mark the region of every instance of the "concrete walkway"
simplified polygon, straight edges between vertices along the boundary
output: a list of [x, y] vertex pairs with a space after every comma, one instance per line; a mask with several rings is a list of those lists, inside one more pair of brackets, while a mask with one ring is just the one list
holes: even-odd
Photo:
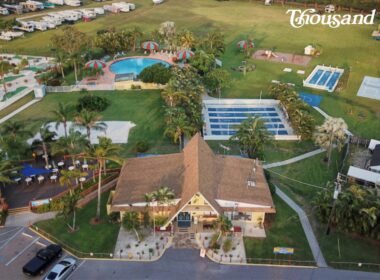
[[263, 167], [265, 169], [274, 168], [272, 167], [277, 167], [294, 163], [302, 160], [316, 155], [321, 153], [325, 152], [325, 149], [320, 148], [320, 149], [315, 150], [298, 156], [288, 159], [284, 161], [267, 164], [264, 164]]
[[318, 267], [327, 267], [327, 265], [320, 248], [309, 221], [307, 216], [303, 209], [299, 206], [283, 192], [276, 186], [276, 194], [294, 210], [298, 215], [309, 244], [311, 250]]
[[1, 119], [0, 120], [0, 124], [8, 120], [20, 112], [24, 110], [34, 104], [40, 101], [42, 99], [33, 99], [33, 100], [25, 104], [14, 111]]
[[39, 221], [51, 219], [55, 217], [57, 213], [58, 212], [50, 212], [39, 214], [29, 212], [25, 213], [17, 214], [13, 215], [9, 215], [6, 220], [5, 226], [7, 227], [14, 226], [20, 226], [27, 227], [32, 224]]

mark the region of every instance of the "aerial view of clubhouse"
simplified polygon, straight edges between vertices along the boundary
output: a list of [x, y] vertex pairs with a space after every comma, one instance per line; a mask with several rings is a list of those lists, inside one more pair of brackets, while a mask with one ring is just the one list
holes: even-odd
[[380, 279], [380, 1], [227, 0], [135, 0], [129, 3], [118, 0], [6, 0], [0, 2], [0, 274], [12, 279], [115, 279], [292, 279]]

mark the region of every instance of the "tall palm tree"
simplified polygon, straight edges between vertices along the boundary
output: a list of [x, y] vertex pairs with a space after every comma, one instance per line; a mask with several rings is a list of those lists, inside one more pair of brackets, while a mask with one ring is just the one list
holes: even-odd
[[50, 165], [49, 164], [48, 155], [50, 146], [56, 136], [56, 133], [50, 130], [50, 126], [49, 123], [45, 123], [39, 130], [40, 138], [39, 140], [35, 140], [32, 145], [33, 146], [41, 146], [44, 154], [44, 158], [46, 166]]
[[76, 207], [77, 203], [81, 197], [81, 195], [77, 192], [75, 192], [70, 195], [67, 195], [62, 198], [63, 205], [63, 209], [61, 211], [60, 215], [62, 215], [67, 221], [72, 214], [73, 218], [72, 225], [67, 224], [69, 228], [72, 232], [76, 230]]
[[[98, 167], [98, 194], [97, 207], [95, 219], [98, 221], [100, 218], [100, 212], [101, 192], [101, 174], [106, 161], [106, 160], [110, 160], [115, 162], [117, 163], [121, 163], [121, 159], [118, 157], [116, 155], [120, 148], [119, 146], [113, 144], [110, 144], [106, 145], [102, 145], [92, 146], [87, 153], [85, 157], [89, 158], [96, 159]], [[102, 137], [99, 137], [99, 143], [103, 142]]]
[[262, 151], [264, 144], [268, 143], [272, 138], [272, 137], [266, 128], [263, 120], [257, 117], [250, 117], [244, 121], [238, 126], [236, 134], [229, 139], [232, 141], [237, 141], [239, 146], [241, 150], [245, 152], [248, 156], [250, 158], [260, 157], [262, 155]]
[[6, 74], [14, 67], [7, 61], [0, 61], [0, 76], [2, 80], [4, 91], [6, 94], [7, 92], [7, 90], [5, 78], [5, 74]]
[[66, 64], [67, 58], [66, 53], [61, 50], [57, 50], [55, 53], [55, 60], [57, 64], [57, 68], [58, 67], [60, 72], [63, 79], [65, 78], [64, 67], [65, 62]]
[[123, 222], [123, 226], [126, 230], [131, 231], [133, 230], [135, 234], [138, 241], [140, 241], [140, 237], [138, 231], [140, 227], [140, 225], [139, 216], [137, 212], [131, 211], [133, 212], [126, 212], [123, 217], [122, 222]]
[[232, 227], [233, 226], [231, 221], [228, 217], [224, 215], [220, 215], [214, 224], [214, 228], [219, 231], [219, 235], [217, 239], [218, 242], [220, 238], [223, 234], [224, 234], [230, 231]]
[[76, 131], [72, 128], [70, 128], [69, 133], [67, 137], [60, 137], [57, 141], [52, 144], [52, 154], [55, 155], [59, 154], [70, 155], [72, 158], [73, 165], [75, 165], [76, 155], [81, 153], [88, 147], [89, 143], [86, 136], [81, 133], [78, 131]]
[[163, 97], [167, 105], [172, 108], [176, 106], [180, 103], [189, 101], [189, 99], [184, 92], [180, 91], [174, 91], [173, 88], [169, 87], [167, 87], [162, 93], [162, 97]]
[[67, 139], [67, 123], [69, 120], [73, 111], [74, 111], [74, 107], [69, 104], [64, 104], [61, 102], [58, 103], [58, 108], [55, 110], [51, 111], [51, 112], [53, 115], [52, 122], [53, 120], [56, 124], [56, 129], [58, 129], [59, 125], [62, 123], [64, 127], [65, 138], [66, 137]]
[[103, 122], [99, 122], [102, 118], [102, 116], [93, 111], [83, 110], [74, 118], [76, 125], [77, 126], [86, 129], [86, 132], [88, 140], [91, 141], [91, 130], [97, 130], [104, 131], [107, 127], [107, 125]]
[[202, 42], [203, 48], [204, 50], [217, 56], [223, 54], [225, 50], [224, 37], [222, 33], [217, 31], [213, 31], [206, 34], [206, 36]]
[[327, 150], [328, 164], [328, 168], [330, 165], [332, 152], [334, 145], [340, 150], [343, 146], [345, 142], [346, 138], [347, 125], [343, 119], [339, 118], [327, 118], [324, 123], [316, 128], [316, 132], [314, 135], [315, 143], [321, 147]]
[[[165, 186], [161, 186], [158, 190], [155, 191], [151, 194], [154, 201], [156, 201], [158, 205], [165, 205], [170, 204], [171, 200], [175, 198], [175, 194], [174, 191], [169, 188]], [[163, 208], [161, 208], [161, 211], [163, 211]]]
[[[10, 175], [13, 170], [17, 170], [12, 165], [10, 161], [4, 160], [0, 158], [0, 183], [2, 183], [4, 185], [8, 183], [12, 183], [12, 181], [10, 177]], [[2, 196], [1, 191], [1, 187], [0, 190], [0, 199]]]
[[73, 184], [74, 174], [73, 170], [63, 170], [59, 173], [61, 174], [59, 178], [59, 182], [61, 186], [67, 186], [67, 187], [69, 190], [70, 195], [74, 194], [73, 193]]
[[188, 50], [195, 46], [196, 40], [194, 34], [190, 31], [186, 30], [179, 34], [179, 42], [181, 47]]
[[135, 51], [136, 49], [136, 45], [137, 45], [139, 40], [142, 38], [143, 34], [143, 33], [139, 27], [135, 26], [130, 32], [130, 42], [132, 47], [132, 51]]
[[179, 114], [176, 118], [172, 118], [170, 122], [167, 123], [167, 126], [164, 132], [166, 136], [172, 137], [174, 143], [179, 143], [179, 151], [181, 151], [183, 146], [183, 138], [184, 136], [188, 137], [192, 135], [195, 131], [194, 127], [191, 126], [188, 121], [185, 115], [183, 114]]

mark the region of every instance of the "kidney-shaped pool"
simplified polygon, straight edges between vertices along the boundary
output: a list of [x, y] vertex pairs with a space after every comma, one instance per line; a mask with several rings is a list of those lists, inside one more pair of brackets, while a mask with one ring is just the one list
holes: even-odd
[[132, 74], [132, 73], [137, 76], [147, 67], [151, 66], [152, 65], [160, 63], [166, 67], [169, 67], [171, 64], [165, 61], [158, 59], [149, 58], [143, 57], [137, 58], [131, 57], [133, 58], [128, 58], [121, 60], [115, 62], [110, 65], [110, 71], [115, 74]]

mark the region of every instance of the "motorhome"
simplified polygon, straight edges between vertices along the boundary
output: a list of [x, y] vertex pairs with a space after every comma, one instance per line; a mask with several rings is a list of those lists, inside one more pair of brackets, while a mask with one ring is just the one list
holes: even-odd
[[120, 9], [121, 12], [129, 12], [130, 10], [130, 8], [128, 4], [124, 2], [118, 2], [116, 3], [112, 3], [112, 7], [113, 6]]
[[77, 12], [71, 11], [64, 11], [56, 13], [63, 17], [64, 21], [69, 22], [67, 23], [72, 23], [79, 20], [81, 17], [82, 19], [82, 14]]
[[131, 3], [125, 3], [129, 6], [129, 10], [131, 11], [135, 10], [136, 7], [135, 4]]
[[102, 8], [104, 8], [104, 10], [112, 13], [118, 13], [120, 12], [120, 8], [112, 5], [106, 5]]
[[[54, 25], [53, 29], [54, 28], [59, 25], [61, 25], [64, 19], [59, 17], [50, 16], [48, 15], [49, 16], [44, 16], [43, 15], [42, 20], [50, 24], [53, 24]], [[51, 28], [50, 26], [49, 28]]]
[[43, 3], [35, 1], [29, 0], [25, 2], [20, 2], [20, 4], [23, 8], [23, 9], [34, 12], [34, 11], [43, 10], [44, 8], [44, 7]]
[[42, 21], [30, 21], [31, 24], [33, 24], [35, 29], [42, 31], [46, 31], [48, 28], [48, 26], [46, 22]]
[[34, 26], [33, 22], [18, 21], [19, 25], [20, 26], [14, 26], [13, 29], [17, 30], [21, 30], [27, 32], [34, 32], [35, 30], [35, 24]]
[[76, 7], [81, 6], [82, 2], [81, 0], [64, 0], [64, 4], [70, 6], [72, 6]]
[[7, 8], [0, 7], [0, 15], [9, 15], [9, 12]]
[[83, 9], [79, 11], [82, 13], [83, 17], [89, 18], [92, 19], [96, 18], [96, 12], [94, 10], [90, 9]]
[[64, 5], [64, 0], [48, 0], [48, 2], [56, 5]]
[[153, 0], [153, 3], [156, 4], [160, 4], [164, 2], [164, 0]]
[[105, 12], [103, 8], [94, 8], [94, 12], [99, 15], [103, 15]]
[[21, 14], [23, 13], [23, 9], [22, 5], [15, 5], [3, 4], [3, 7], [7, 8], [9, 12], [17, 14]]
[[20, 37], [24, 35], [24, 32], [7, 31], [3, 31], [2, 33], [1, 31], [0, 38], [1, 40], [5, 40], [9, 41], [15, 38]]

